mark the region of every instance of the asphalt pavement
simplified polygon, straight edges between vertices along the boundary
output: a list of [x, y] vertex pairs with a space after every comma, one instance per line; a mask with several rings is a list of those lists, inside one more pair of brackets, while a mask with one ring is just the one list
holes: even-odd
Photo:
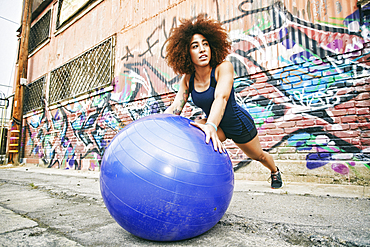
[[104, 204], [99, 187], [99, 172], [51, 169], [32, 167], [18, 167], [12, 168], [0, 167], [0, 246], [277, 246], [370, 246], [370, 188], [365, 186], [316, 184], [310, 183], [286, 183], [282, 189], [272, 190], [267, 181], [248, 181], [236, 180], [232, 201], [223, 218], [210, 231], [191, 239], [175, 242], [155, 242], [141, 239], [129, 233], [118, 225], [110, 215]]

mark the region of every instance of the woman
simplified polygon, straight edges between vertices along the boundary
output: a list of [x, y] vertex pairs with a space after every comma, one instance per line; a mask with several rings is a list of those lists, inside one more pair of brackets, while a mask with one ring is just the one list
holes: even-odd
[[282, 185], [281, 175], [270, 154], [262, 150], [259, 140], [257, 130], [253, 120], [249, 113], [237, 104], [234, 97], [233, 80], [234, 69], [231, 63], [225, 60], [231, 46], [226, 31], [219, 22], [208, 19], [203, 13], [194, 20], [186, 20], [182, 21], [181, 25], [173, 30], [166, 47], [168, 65], [173, 68], [175, 73], [185, 74], [179, 84], [179, 90], [173, 102], [165, 111], [165, 113], [180, 115], [189, 96], [191, 94], [193, 102], [205, 112], [207, 118], [191, 123], [195, 126], [201, 129], [205, 134], [207, 144], [211, 139], [215, 151], [224, 152], [226, 151], [222, 143], [228, 138], [233, 140], [236, 145], [249, 157], [255, 160], [259, 161], [271, 171], [271, 188], [280, 188]]

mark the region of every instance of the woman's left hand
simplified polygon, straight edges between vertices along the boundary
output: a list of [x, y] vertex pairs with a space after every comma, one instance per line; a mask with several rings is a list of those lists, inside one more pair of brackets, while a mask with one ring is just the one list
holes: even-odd
[[224, 152], [224, 153], [226, 152], [226, 148], [224, 147], [217, 134], [217, 132], [213, 126], [212, 125], [208, 125], [195, 122], [191, 122], [192, 125], [197, 127], [203, 131], [205, 133], [206, 137], [206, 143], [208, 144], [211, 139], [212, 141], [214, 150], [217, 151], [221, 152], [220, 153]]

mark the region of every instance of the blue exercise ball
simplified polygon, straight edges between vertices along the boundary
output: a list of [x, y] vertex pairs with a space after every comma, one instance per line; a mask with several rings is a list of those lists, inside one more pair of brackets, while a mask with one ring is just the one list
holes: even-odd
[[234, 188], [234, 175], [231, 161], [227, 153], [220, 153], [213, 150], [212, 142], [206, 145], [205, 134], [199, 129], [191, 125], [189, 119], [179, 116], [167, 114], [157, 114], [141, 118], [128, 125], [115, 136], [106, 150], [102, 160], [100, 178], [100, 189], [105, 204], [109, 212], [118, 224], [130, 233], [145, 239], [157, 241], [175, 241], [195, 237], [209, 230], [222, 218], [230, 203]]

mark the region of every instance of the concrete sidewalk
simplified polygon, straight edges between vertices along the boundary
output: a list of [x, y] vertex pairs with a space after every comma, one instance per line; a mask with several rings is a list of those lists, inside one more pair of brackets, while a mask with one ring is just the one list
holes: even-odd
[[[370, 198], [370, 187], [368, 186], [353, 185], [333, 184], [304, 183], [302, 182], [285, 182], [283, 187], [280, 189], [271, 189], [268, 181], [257, 181], [237, 180], [236, 178], [234, 190], [236, 192], [244, 192], [251, 191], [265, 193], [287, 194], [298, 195], [328, 196], [337, 197], [366, 198]], [[99, 179], [100, 172], [94, 171], [68, 170], [50, 168], [28, 167], [11, 167], [13, 166], [5, 167], [3, 165], [2, 169], [11, 169], [19, 171], [53, 175], [68, 176], [91, 178]]]
[[132, 247], [151, 246], [254, 246], [273, 246], [277, 247], [298, 246], [370, 246], [370, 199], [368, 187], [349, 185], [336, 185], [305, 183], [286, 183], [282, 189], [273, 190], [267, 181], [260, 182], [236, 180], [233, 198], [225, 215], [211, 230], [195, 238], [174, 242], [155, 242], [141, 239], [131, 234], [118, 225], [110, 215], [106, 208], [100, 193], [99, 172], [40, 168], [34, 167], [4, 167], [0, 168], [0, 229], [0, 246], [128, 246]]

